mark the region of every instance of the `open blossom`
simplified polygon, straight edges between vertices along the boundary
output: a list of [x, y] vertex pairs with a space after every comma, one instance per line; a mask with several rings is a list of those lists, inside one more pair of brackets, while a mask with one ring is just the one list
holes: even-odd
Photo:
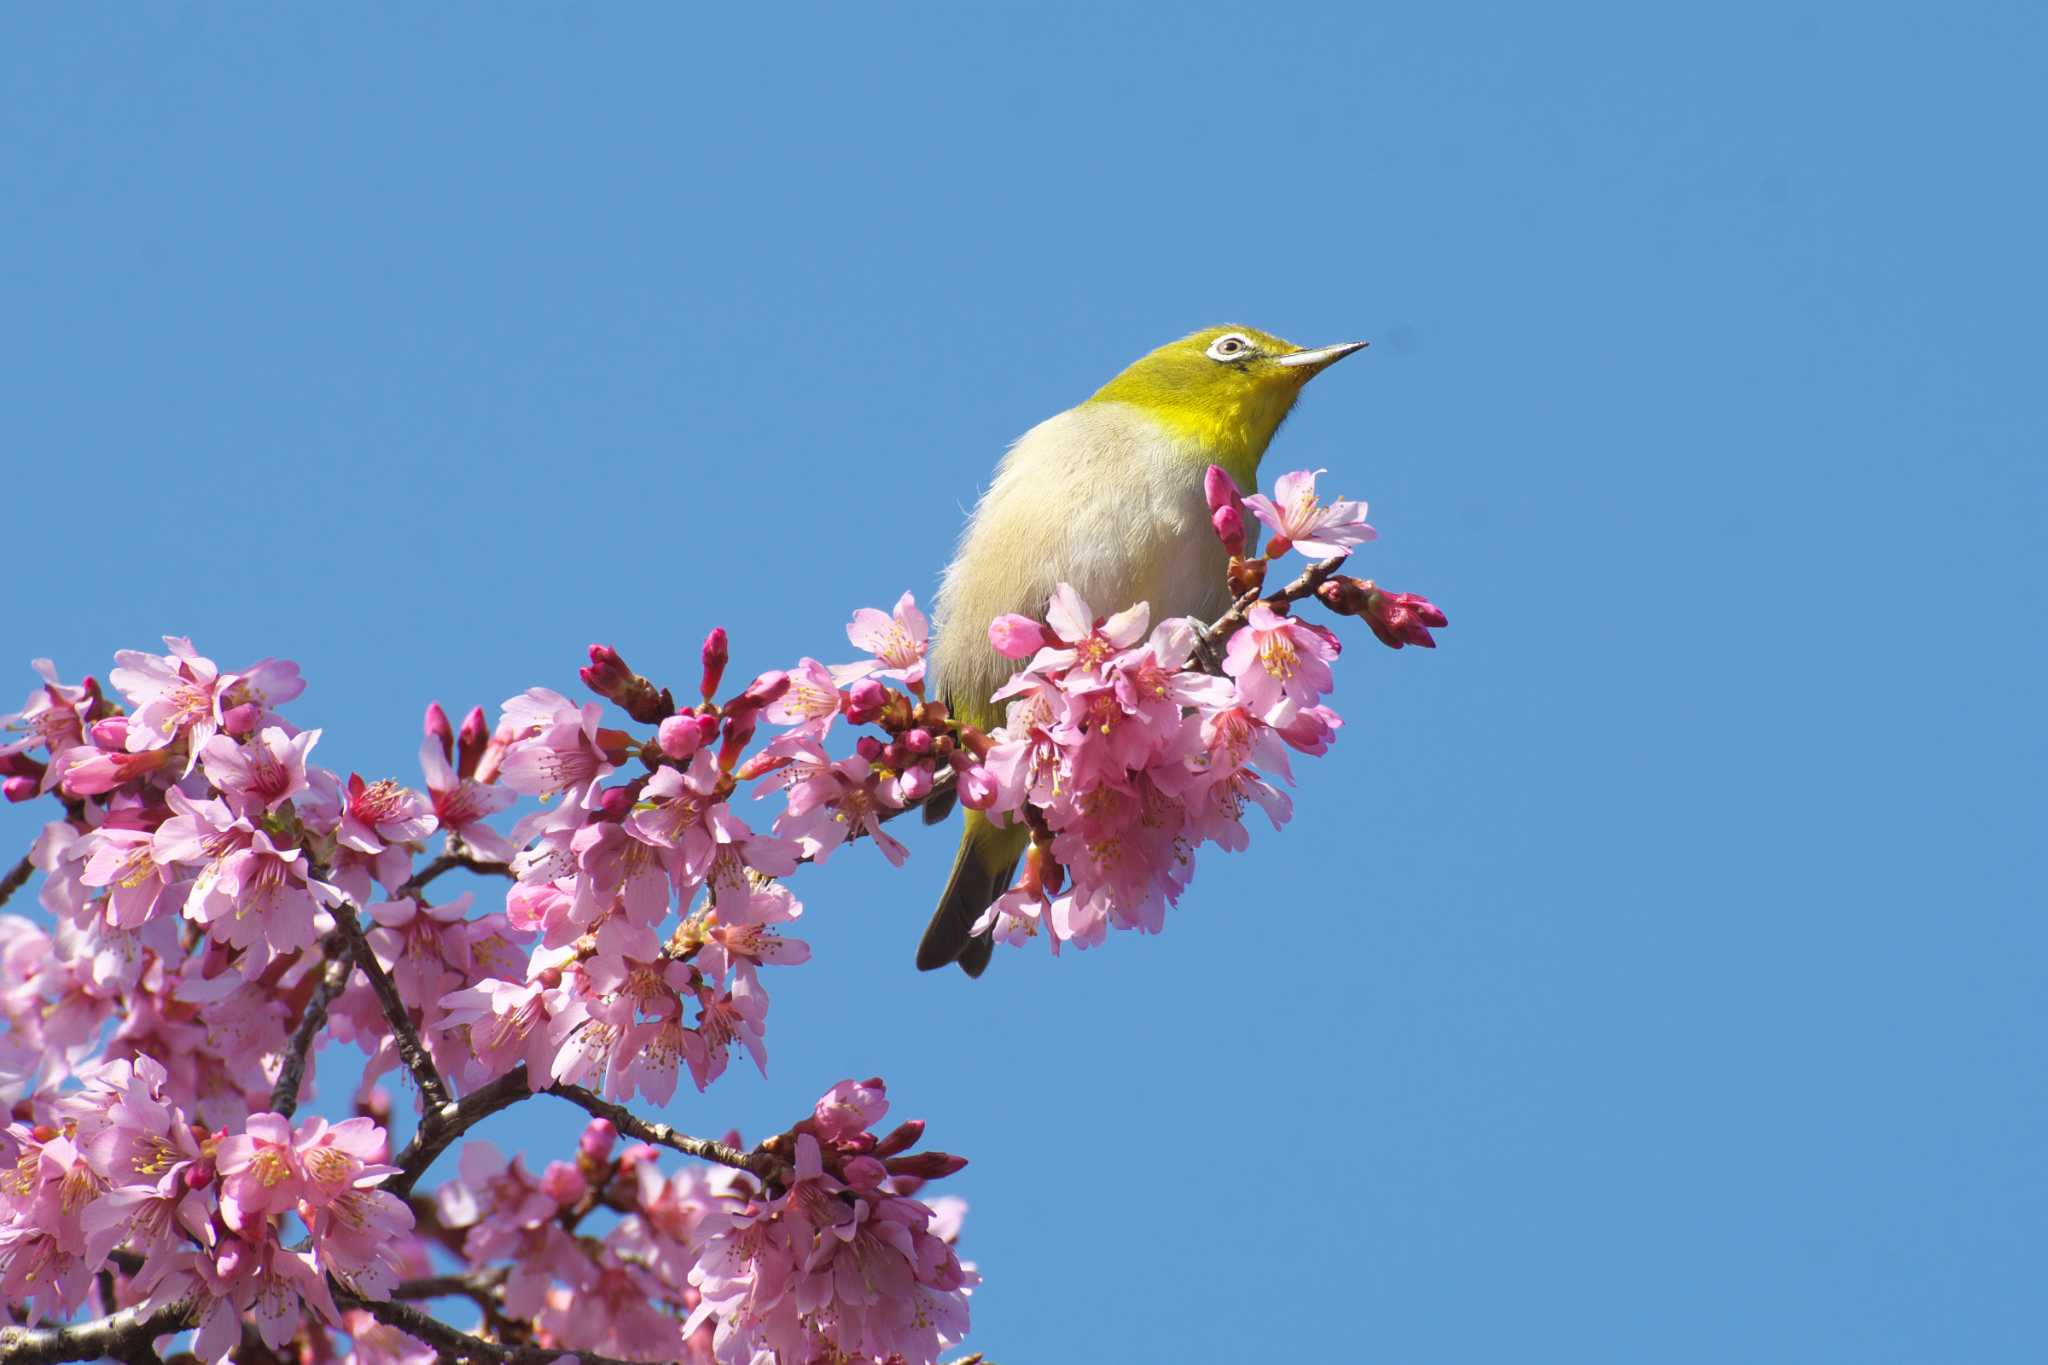
[[787, 804], [775, 826], [776, 834], [795, 841], [803, 856], [823, 864], [844, 841], [864, 832], [893, 864], [901, 865], [909, 851], [881, 827], [880, 816], [890, 805], [880, 778], [868, 760], [857, 755], [835, 762], [810, 738], [793, 731], [770, 746], [796, 757], [785, 773]]
[[1141, 601], [1116, 613], [1097, 627], [1092, 607], [1069, 585], [1063, 582], [1056, 587], [1047, 610], [1047, 624], [1060, 643], [1040, 649], [1028, 667], [1034, 672], [1070, 670], [1083, 678], [1106, 678], [1112, 660], [1146, 636], [1151, 606]]
[[221, 675], [213, 661], [197, 654], [189, 639], [167, 636], [164, 641], [170, 654], [160, 656], [138, 651], [119, 651], [110, 679], [133, 706], [126, 733], [127, 748], [132, 751], [163, 748], [182, 735], [189, 743], [183, 772], [189, 773], [206, 743], [219, 731], [222, 719], [222, 692], [235, 681], [234, 675]]
[[1367, 504], [1341, 499], [1326, 505], [1317, 500], [1316, 479], [1328, 470], [1318, 469], [1313, 471], [1297, 470], [1281, 475], [1275, 482], [1273, 495], [1255, 494], [1244, 497], [1243, 502], [1276, 538], [1284, 539], [1304, 554], [1318, 558], [1347, 554], [1358, 545], [1376, 538], [1376, 531], [1365, 522]]
[[274, 809], [307, 787], [307, 754], [320, 738], [319, 729], [292, 734], [279, 727], [269, 727], [242, 743], [223, 733], [209, 740], [200, 753], [207, 779], [220, 790], [234, 811], [254, 816]]
[[243, 1131], [229, 1136], [220, 1143], [216, 1157], [222, 1214], [230, 1228], [241, 1233], [260, 1232], [270, 1218], [292, 1209], [305, 1190], [306, 1177], [288, 1120], [281, 1115], [267, 1112], [250, 1115]]
[[595, 800], [596, 783], [613, 769], [596, 741], [601, 708], [595, 703], [577, 707], [550, 689], [536, 688], [505, 702], [501, 732], [509, 726], [516, 736], [507, 747], [498, 771], [512, 790], [546, 799], [561, 793], [587, 806]]
[[816, 659], [805, 657], [788, 674], [790, 685], [788, 691], [764, 709], [762, 716], [773, 724], [798, 727], [821, 738], [829, 731], [842, 706], [842, 696], [830, 670]]
[[318, 931], [316, 894], [331, 890], [310, 877], [302, 849], [277, 849], [266, 832], [255, 830], [246, 847], [221, 859], [215, 871], [202, 875], [184, 909], [188, 918], [207, 927], [227, 947], [257, 949], [250, 971], [268, 958], [311, 946]]
[[437, 825], [460, 839], [481, 857], [498, 862], [509, 862], [517, 849], [503, 836], [484, 822], [486, 817], [512, 804], [516, 797], [512, 791], [460, 776], [435, 739], [430, 737], [421, 745], [420, 760]]
[[926, 669], [929, 622], [916, 605], [913, 594], [905, 592], [888, 615], [874, 608], [859, 608], [846, 630], [850, 642], [873, 657], [848, 664], [835, 666], [829, 671], [838, 686], [843, 686], [863, 678], [896, 679], [914, 690], [921, 690]]
[[132, 929], [150, 921], [159, 911], [168, 883], [165, 870], [154, 857], [155, 835], [149, 830], [105, 827], [87, 836], [86, 844], [91, 851], [78, 877], [84, 885], [109, 888], [107, 918], [115, 926]]
[[1315, 706], [1335, 683], [1329, 664], [1338, 656], [1338, 646], [1327, 632], [1275, 612], [1260, 601], [1249, 610], [1246, 627], [1231, 637], [1224, 663], [1225, 672], [1237, 680], [1239, 693], [1249, 708], [1270, 724], [1285, 725], [1299, 710]]

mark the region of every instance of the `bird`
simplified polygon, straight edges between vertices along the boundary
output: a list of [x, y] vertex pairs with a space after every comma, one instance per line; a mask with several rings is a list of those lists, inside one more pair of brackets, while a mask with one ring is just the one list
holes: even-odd
[[[990, 621], [1008, 612], [1041, 619], [1056, 585], [1068, 582], [1086, 601], [1109, 611], [1147, 601], [1155, 621], [1184, 614], [1210, 620], [1227, 606], [1226, 554], [1212, 527], [1203, 484], [1209, 465], [1220, 465], [1246, 492], [1255, 489], [1258, 463], [1310, 378], [1369, 343], [1358, 341], [1304, 349], [1253, 327], [1226, 325], [1200, 330], [1159, 347], [1129, 365], [1087, 400], [1036, 425], [1011, 444], [960, 536], [935, 600], [936, 628], [929, 655], [935, 695], [959, 721], [987, 730], [1001, 723], [1003, 708], [988, 699], [1021, 664], [997, 653], [986, 635]], [[971, 929], [1009, 885], [1030, 837], [1024, 825], [1000, 826], [970, 809], [949, 879], [920, 942], [915, 963], [924, 971], [958, 963], [971, 978], [982, 975], [994, 940]], [[943, 820], [952, 802], [928, 802], [926, 821]]]

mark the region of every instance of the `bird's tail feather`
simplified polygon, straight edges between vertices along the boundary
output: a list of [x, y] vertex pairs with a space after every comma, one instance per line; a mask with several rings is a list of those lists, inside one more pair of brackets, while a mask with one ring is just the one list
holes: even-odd
[[1017, 863], [1030, 839], [1024, 827], [998, 828], [977, 811], [969, 811], [953, 870], [918, 948], [916, 963], [920, 970], [932, 970], [957, 961], [969, 975], [978, 977], [989, 961], [994, 941], [986, 935], [976, 939], [971, 933], [973, 925], [1009, 886]]

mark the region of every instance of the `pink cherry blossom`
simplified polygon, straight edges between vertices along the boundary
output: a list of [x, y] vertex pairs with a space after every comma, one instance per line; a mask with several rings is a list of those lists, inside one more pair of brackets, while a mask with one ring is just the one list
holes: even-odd
[[1365, 522], [1367, 504], [1340, 499], [1326, 506], [1318, 501], [1315, 484], [1325, 469], [1297, 470], [1281, 475], [1275, 482], [1273, 495], [1251, 494], [1242, 501], [1273, 534], [1306, 555], [1317, 559], [1347, 554], [1358, 545], [1376, 538], [1376, 531]]
[[926, 669], [929, 623], [910, 592], [903, 593], [889, 615], [873, 608], [857, 609], [846, 631], [852, 644], [873, 657], [831, 668], [830, 673], [837, 685], [843, 687], [862, 678], [895, 679], [913, 690], [921, 690]]
[[1286, 725], [1299, 710], [1315, 706], [1334, 684], [1330, 664], [1340, 652], [1329, 633], [1276, 613], [1263, 601], [1253, 604], [1245, 627], [1231, 637], [1223, 667], [1237, 681], [1239, 696], [1252, 711], [1270, 724]]
[[165, 636], [168, 655], [159, 656], [137, 651], [118, 651], [115, 656], [118, 665], [108, 676], [134, 708], [125, 734], [129, 751], [163, 748], [182, 736], [188, 741], [183, 773], [189, 774], [203, 748], [221, 726], [222, 692], [236, 681], [234, 675], [221, 675], [213, 662], [197, 654], [188, 638]]
[[215, 735], [202, 749], [201, 758], [208, 780], [222, 793], [232, 810], [253, 817], [275, 809], [307, 786], [307, 754], [320, 738], [319, 729], [292, 734], [273, 725], [243, 743], [225, 735]]

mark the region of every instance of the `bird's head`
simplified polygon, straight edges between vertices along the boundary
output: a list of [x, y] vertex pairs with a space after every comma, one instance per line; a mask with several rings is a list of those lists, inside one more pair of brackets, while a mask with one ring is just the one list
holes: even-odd
[[1205, 460], [1223, 464], [1246, 488], [1254, 485], [1258, 460], [1310, 377], [1368, 344], [1362, 341], [1305, 349], [1267, 333], [1244, 326], [1217, 326], [1163, 345], [1132, 364], [1095, 394], [1089, 403], [1121, 403], [1143, 410], [1177, 434], [1185, 436]]

